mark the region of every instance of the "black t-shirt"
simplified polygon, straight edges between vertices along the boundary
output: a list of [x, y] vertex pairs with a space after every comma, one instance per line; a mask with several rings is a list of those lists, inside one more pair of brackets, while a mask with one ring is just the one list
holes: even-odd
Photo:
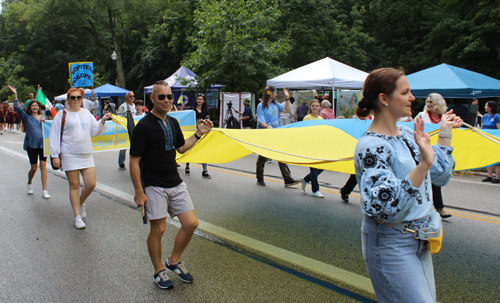
[[166, 146], [169, 135], [169, 130], [162, 120], [150, 113], [143, 117], [134, 128], [130, 151], [130, 156], [141, 157], [142, 165], [141, 173], [144, 186], [156, 186], [166, 188], [170, 188], [179, 185], [182, 181], [178, 173], [175, 157], [176, 157], [176, 149], [181, 147], [186, 144], [178, 121], [174, 118], [167, 116], [165, 123], [169, 123], [172, 137], [171, 146]]
[[199, 113], [197, 109], [194, 109], [196, 116], [196, 118], [197, 124], [200, 119], [210, 119], [210, 116], [208, 111], [207, 110], [200, 112]]

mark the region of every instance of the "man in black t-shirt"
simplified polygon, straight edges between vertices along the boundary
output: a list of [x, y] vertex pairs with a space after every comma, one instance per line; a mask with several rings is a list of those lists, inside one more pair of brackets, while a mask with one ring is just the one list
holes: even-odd
[[[179, 176], [175, 159], [176, 152], [185, 153], [205, 134], [209, 132], [213, 125], [211, 121], [201, 119], [198, 123], [198, 128], [194, 135], [185, 140], [177, 120], [167, 115], [171, 108], [174, 97], [170, 88], [165, 81], [157, 81], [154, 86], [150, 98], [153, 104], [153, 110], [138, 122], [133, 132], [130, 150], [130, 173], [135, 190], [134, 199], [138, 207], [142, 207], [143, 215], [146, 210], [151, 227], [147, 242], [148, 249], [154, 268], [154, 280], [160, 288], [168, 289], [173, 287], [173, 283], [166, 274], [165, 268], [174, 273], [183, 281], [189, 283], [193, 281], [193, 277], [180, 261], [182, 253], [189, 243], [192, 236], [198, 225], [198, 220], [195, 213], [193, 205], [185, 184]], [[162, 248], [161, 241], [166, 225], [166, 215], [173, 217], [177, 216], [182, 225], [176, 236], [172, 253], [163, 267], [162, 260]]]

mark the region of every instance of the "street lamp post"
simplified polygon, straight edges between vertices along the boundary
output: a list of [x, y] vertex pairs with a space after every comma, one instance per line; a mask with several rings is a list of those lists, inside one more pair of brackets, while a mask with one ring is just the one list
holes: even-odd
[[114, 74], [113, 72], [115, 81], [114, 83], [115, 83], [114, 85], [116, 85], [116, 69], [116, 65], [117, 55], [115, 51], [113, 51], [113, 54], [112, 52], [111, 57], [114, 63]]

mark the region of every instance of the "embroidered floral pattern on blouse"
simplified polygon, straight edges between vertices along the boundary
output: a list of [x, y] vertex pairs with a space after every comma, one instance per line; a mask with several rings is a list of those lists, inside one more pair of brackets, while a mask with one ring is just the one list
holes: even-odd
[[385, 157], [387, 158], [382, 158], [381, 156], [384, 152], [385, 147], [384, 146], [380, 146], [375, 148], [375, 151], [369, 148], [367, 148], [364, 155], [362, 154], [364, 153], [359, 153], [358, 155], [362, 162], [364, 168], [369, 168], [386, 169], [390, 167], [389, 162], [390, 164], [390, 156]]
[[439, 148], [445, 152], [448, 156], [452, 155], [452, 151], [454, 151], [448, 147], [440, 146], [442, 145], [437, 145], [438, 147]]
[[[402, 189], [406, 191], [410, 196], [415, 197], [416, 200], [418, 204], [422, 204], [422, 199], [421, 194], [419, 189], [414, 189], [411, 184], [407, 179], [403, 179], [401, 182]], [[427, 176], [426, 176], [423, 182], [426, 182]]]

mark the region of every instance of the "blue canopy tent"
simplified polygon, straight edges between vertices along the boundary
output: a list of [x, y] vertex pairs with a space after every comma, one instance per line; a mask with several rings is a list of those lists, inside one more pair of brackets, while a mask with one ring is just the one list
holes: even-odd
[[[163, 81], [168, 83], [175, 97], [175, 103], [176, 105], [182, 91], [192, 86], [197, 86], [196, 76], [198, 76], [188, 68], [183, 66], [181, 66], [177, 71]], [[216, 108], [212, 103], [208, 94], [213, 93], [217, 93], [224, 85], [213, 84], [207, 91], [207, 96], [206, 96], [208, 108]], [[184, 98], [190, 102], [185, 105], [190, 105], [194, 106], [194, 96], [190, 94], [183, 94]], [[144, 87], [144, 95], [151, 94], [153, 89], [153, 85], [149, 85], [151, 86]], [[184, 85], [181, 82], [186, 79], [188, 83]], [[146, 100], [146, 97], [143, 98]]]
[[475, 72], [443, 63], [439, 65], [411, 74], [406, 76], [410, 85], [411, 91], [414, 96], [418, 98], [424, 98], [431, 93], [439, 93], [445, 98], [483, 98], [500, 96], [500, 80]]
[[[123, 97], [130, 91], [110, 84], [106, 84], [104, 85], [99, 87], [94, 89], [94, 90], [96, 97], [103, 97], [114, 96]], [[92, 95], [92, 91], [89, 91], [85, 93], [85, 97], [91, 97]]]
[[[110, 84], [106, 84], [104, 85], [94, 89], [95, 96], [100, 100], [101, 97], [109, 97], [113, 96], [120, 97], [124, 97], [130, 91]], [[90, 98], [92, 95], [92, 91], [90, 90], [85, 93], [85, 97]], [[98, 113], [101, 118], [102, 113], [101, 102], [99, 102], [99, 108]]]

